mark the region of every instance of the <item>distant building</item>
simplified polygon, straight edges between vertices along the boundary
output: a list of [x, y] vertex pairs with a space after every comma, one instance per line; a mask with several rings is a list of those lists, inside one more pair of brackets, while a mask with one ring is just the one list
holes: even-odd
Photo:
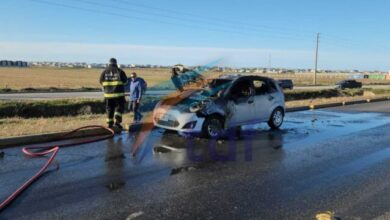
[[24, 61], [13, 61], [5, 60], [1, 60], [0, 63], [0, 67], [20, 67], [20, 68], [24, 67], [28, 67], [28, 63]]

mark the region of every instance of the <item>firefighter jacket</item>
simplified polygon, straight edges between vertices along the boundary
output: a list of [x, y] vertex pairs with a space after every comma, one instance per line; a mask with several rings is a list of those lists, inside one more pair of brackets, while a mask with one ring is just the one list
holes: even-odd
[[111, 98], [124, 97], [125, 95], [125, 85], [127, 82], [127, 77], [124, 71], [120, 69], [117, 65], [111, 64], [102, 72], [100, 79], [100, 83], [103, 87], [104, 91], [104, 97], [109, 99]]

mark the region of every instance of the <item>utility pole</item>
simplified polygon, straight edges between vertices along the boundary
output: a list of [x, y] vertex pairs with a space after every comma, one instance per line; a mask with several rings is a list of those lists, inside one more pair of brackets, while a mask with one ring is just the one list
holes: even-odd
[[315, 86], [317, 82], [317, 73], [318, 61], [318, 57], [319, 43], [320, 33], [317, 33], [316, 45], [315, 60], [314, 78], [314, 81], [313, 82]]

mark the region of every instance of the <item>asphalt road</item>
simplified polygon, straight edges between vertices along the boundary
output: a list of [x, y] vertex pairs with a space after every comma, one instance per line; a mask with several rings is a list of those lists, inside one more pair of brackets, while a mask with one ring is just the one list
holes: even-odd
[[[278, 219], [313, 219], [316, 214], [323, 211], [332, 211], [342, 219], [373, 219], [377, 220], [390, 219], [390, 102], [380, 102], [319, 110], [288, 113], [282, 129], [277, 131], [269, 131], [266, 125], [247, 126], [241, 140], [227, 140], [217, 143], [203, 139], [186, 139], [159, 129], [153, 131], [134, 160], [129, 154], [136, 136], [127, 134], [118, 135], [114, 139], [72, 148], [61, 149], [57, 159], [61, 169], [52, 171], [40, 179], [0, 215], [0, 219]], [[5, 149], [5, 156], [0, 161], [0, 198], [4, 198], [37, 170], [44, 163], [45, 159], [31, 159], [24, 157], [18, 148]]]
[[[48, 92], [46, 93], [0, 93], [0, 100], [43, 100], [58, 99], [81, 98], [102, 98], [103, 96], [102, 92], [54, 92], [50, 93]], [[305, 86], [303, 87], [294, 87], [294, 90], [310, 90], [327, 89], [331, 89], [335, 86]], [[146, 95], [156, 96], [168, 94], [173, 91], [167, 90], [150, 90], [146, 92]], [[390, 89], [390, 85], [367, 85], [369, 86], [364, 86], [364, 88]]]

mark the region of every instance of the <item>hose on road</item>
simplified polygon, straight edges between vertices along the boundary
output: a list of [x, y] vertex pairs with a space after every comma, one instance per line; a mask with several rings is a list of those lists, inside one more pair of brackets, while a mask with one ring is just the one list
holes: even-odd
[[81, 130], [89, 129], [94, 128], [101, 128], [109, 132], [108, 134], [103, 136], [91, 139], [59, 145], [51, 146], [26, 147], [22, 149], [23, 153], [31, 157], [40, 157], [45, 156], [51, 153], [51, 154], [48, 160], [37, 173], [22, 185], [14, 192], [3, 201], [0, 205], [0, 212], [2, 211], [15, 199], [26, 189], [35, 181], [44, 174], [47, 169], [51, 164], [55, 158], [60, 148], [68, 147], [85, 144], [96, 142], [112, 138], [115, 134], [114, 130], [103, 126], [93, 125], [91, 126], [87, 126], [76, 129], [63, 135], [63, 139], [64, 138]]

